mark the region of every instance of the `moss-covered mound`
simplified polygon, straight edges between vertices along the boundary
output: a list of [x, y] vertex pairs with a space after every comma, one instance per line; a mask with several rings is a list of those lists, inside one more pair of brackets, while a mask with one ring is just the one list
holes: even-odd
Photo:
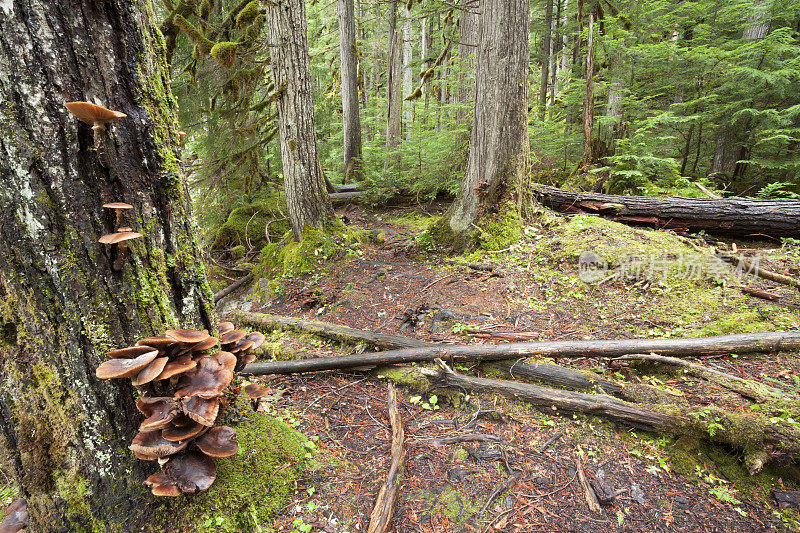
[[233, 210], [228, 217], [226, 221], [215, 233], [210, 248], [220, 250], [243, 246], [248, 249], [259, 249], [268, 244], [266, 234], [267, 227], [271, 236], [283, 235], [292, 229], [290, 223], [286, 216], [287, 210], [284, 198], [276, 196], [271, 197], [264, 201], [255, 202]]

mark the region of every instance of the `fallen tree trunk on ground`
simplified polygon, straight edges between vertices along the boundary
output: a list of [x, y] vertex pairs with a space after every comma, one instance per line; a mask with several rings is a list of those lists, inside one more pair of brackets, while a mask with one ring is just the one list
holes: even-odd
[[778, 200], [766, 200], [751, 198], [732, 197], [719, 199], [668, 197], [621, 196], [569, 191], [551, 187], [536, 185], [535, 194], [543, 205], [560, 212], [594, 214], [623, 223], [669, 229], [686, 228], [693, 231], [704, 230], [709, 233], [745, 237], [769, 236], [774, 237], [800, 237], [800, 201]]
[[335, 192], [339, 193], [344, 192], [356, 192], [364, 190], [363, 184], [359, 183], [351, 183], [347, 184], [334, 184]]
[[431, 346], [431, 344], [411, 337], [360, 330], [323, 322], [305, 320], [297, 318], [249, 312], [236, 312], [233, 317], [238, 323], [256, 328], [263, 332], [280, 329], [312, 334], [340, 342], [352, 344], [364, 343], [388, 349], [401, 348], [410, 348]]
[[349, 191], [345, 192], [339, 192], [329, 193], [332, 203], [337, 204], [352, 202], [357, 202], [360, 197], [364, 194], [363, 191]]
[[674, 339], [643, 339], [533, 342], [509, 343], [494, 345], [432, 345], [381, 352], [293, 361], [279, 361], [247, 364], [242, 372], [255, 375], [310, 372], [367, 366], [432, 361], [437, 358], [461, 362], [499, 360], [533, 356], [559, 358], [584, 357], [616, 357], [637, 353], [653, 353], [675, 357], [757, 353], [763, 353], [800, 348], [800, 332], [770, 332], [709, 337]]
[[378, 494], [370, 519], [368, 533], [384, 533], [389, 530], [389, 524], [393, 515], [399, 487], [402, 478], [406, 451], [404, 443], [404, 431], [402, 425], [402, 420], [397, 406], [396, 393], [394, 386], [390, 383], [388, 387], [388, 411], [392, 429], [391, 452], [391, 462], [387, 477]]
[[[424, 368], [420, 371], [428, 376], [434, 386], [455, 388], [469, 391], [495, 393], [527, 402], [540, 407], [567, 415], [578, 413], [607, 418], [635, 428], [662, 433], [703, 439], [732, 446], [744, 453], [746, 463], [752, 474], [759, 471], [768, 459], [771, 452], [779, 451], [800, 459], [800, 429], [794, 424], [770, 417], [768, 413], [734, 413], [708, 406], [696, 411], [660, 405], [642, 406], [606, 396], [554, 389], [510, 381], [472, 377], [453, 372], [442, 360], [437, 360], [438, 370]], [[793, 411], [799, 409], [795, 401]], [[799, 416], [795, 411], [789, 416]]]
[[241, 286], [253, 280], [254, 276], [252, 273], [247, 275], [232, 283], [223, 289], [219, 291], [214, 294], [214, 302], [217, 302], [237, 289]]

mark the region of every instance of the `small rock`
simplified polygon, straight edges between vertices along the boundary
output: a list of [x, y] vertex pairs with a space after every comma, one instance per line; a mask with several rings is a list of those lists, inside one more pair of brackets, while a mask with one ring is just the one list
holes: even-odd
[[680, 505], [687, 505], [691, 503], [689, 499], [682, 496], [676, 496], [674, 502]]
[[632, 483], [630, 491], [631, 498], [636, 502], [643, 506], [646, 506], [646, 501], [644, 497], [644, 493], [638, 483]]

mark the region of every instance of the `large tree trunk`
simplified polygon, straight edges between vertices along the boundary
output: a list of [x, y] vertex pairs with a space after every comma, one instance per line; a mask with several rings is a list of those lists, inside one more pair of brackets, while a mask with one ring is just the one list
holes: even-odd
[[575, 213], [590, 213], [621, 222], [637, 225], [655, 226], [661, 228], [685, 228], [696, 231], [704, 230], [710, 233], [743, 237], [766, 235], [777, 237], [800, 237], [800, 201], [764, 200], [750, 198], [732, 197], [721, 199], [706, 199], [675, 197], [622, 196], [567, 191], [562, 189], [536, 185], [536, 195], [542, 204], [557, 211]]
[[512, 199], [518, 212], [524, 211], [526, 197], [525, 190], [528, 177], [529, 148], [527, 117], [530, 0], [505, 0], [489, 9], [483, 9], [477, 61], [475, 110], [471, 134], [469, 159], [459, 194], [442, 223], [447, 225], [458, 248], [468, 244], [477, 220], [485, 213], [483, 207], [498, 208], [503, 201]]
[[389, 11], [387, 49], [387, 77], [386, 88], [387, 92], [386, 145], [386, 168], [398, 173], [400, 160], [399, 148], [402, 129], [401, 110], [402, 112], [401, 57], [402, 50], [397, 22], [397, 0], [392, 0], [389, 4]]
[[413, 126], [414, 112], [414, 104], [413, 100], [406, 100], [405, 98], [411, 94], [413, 90], [414, 74], [411, 65], [413, 58], [413, 43], [412, 20], [412, 14], [410, 9], [406, 8], [404, 12], [403, 41], [403, 56], [402, 60], [403, 72], [403, 90], [402, 94], [404, 99], [402, 104], [405, 124], [405, 131], [410, 132]]
[[594, 72], [594, 30], [595, 8], [593, 7], [589, 14], [587, 38], [585, 89], [585, 97], [583, 106], [582, 117], [584, 144], [583, 167], [586, 168], [593, 163], [595, 158], [593, 149], [592, 136], [594, 117], [594, 84], [593, 80]]
[[545, 21], [544, 19], [545, 29], [544, 38], [542, 44], [542, 60], [539, 99], [539, 114], [540, 120], [544, 120], [546, 111], [547, 101], [547, 93], [550, 70], [550, 63], [552, 51], [552, 40], [553, 0], [546, 0]]
[[[178, 327], [212, 328], [214, 322], [212, 298], [198, 250], [189, 199], [179, 161], [175, 106], [161, 40], [140, 2], [76, 0], [17, 1], [0, 4], [0, 176], [0, 331], [0, 421], [3, 470], [12, 473], [30, 512], [29, 531], [138, 530], [152, 497], [140, 482], [158, 468], [152, 463], [138, 460], [126, 449], [141, 419], [135, 407], [132, 387], [126, 382], [95, 379], [95, 370], [107, 350], [131, 344], [138, 338]], [[92, 129], [67, 113], [64, 102], [89, 99], [128, 114], [101, 134], [103, 166], [93, 148]], [[133, 243], [119, 270], [111, 269], [117, 250], [96, 242], [100, 236], [115, 230], [115, 215], [100, 205], [119, 200], [134, 205], [122, 221], [144, 235]]]
[[315, 125], [307, 34], [305, 0], [283, 0], [279, 3], [268, 5], [266, 10], [268, 33], [270, 41], [270, 62], [275, 84], [281, 93], [277, 102], [282, 166], [288, 213], [292, 226], [294, 236], [299, 242], [306, 226], [325, 226], [332, 220], [333, 211], [319, 162]]
[[356, 49], [356, 35], [354, 9], [354, 0], [338, 0], [338, 13], [340, 37], [340, 73], [342, 85], [344, 160], [344, 167], [343, 171], [344, 181], [362, 181], [361, 160], [361, 153], [362, 145], [358, 95], [358, 65]]
[[463, 0], [462, 5], [462, 10], [459, 17], [459, 43], [458, 48], [459, 62], [457, 95], [458, 103], [462, 105], [457, 112], [456, 119], [460, 121], [467, 121], [471, 115], [472, 106], [474, 101], [475, 86], [476, 54], [479, 32], [479, 15], [480, 5], [478, 0]]

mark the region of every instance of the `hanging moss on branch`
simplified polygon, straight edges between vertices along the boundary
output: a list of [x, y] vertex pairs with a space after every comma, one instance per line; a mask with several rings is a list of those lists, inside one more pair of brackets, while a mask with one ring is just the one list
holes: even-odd
[[248, 25], [254, 21], [261, 13], [258, 0], [252, 0], [242, 9], [236, 17], [236, 25], [242, 27]]
[[223, 41], [213, 45], [213, 46], [210, 50], [210, 54], [219, 65], [226, 69], [230, 69], [232, 66], [236, 56], [236, 50], [240, 45], [236, 42]]
[[177, 26], [182, 30], [189, 40], [197, 45], [197, 50], [200, 55], [199, 59], [201, 59], [209, 54], [214, 46], [215, 43], [203, 35], [201, 31], [180, 14], [176, 14], [174, 21]]

